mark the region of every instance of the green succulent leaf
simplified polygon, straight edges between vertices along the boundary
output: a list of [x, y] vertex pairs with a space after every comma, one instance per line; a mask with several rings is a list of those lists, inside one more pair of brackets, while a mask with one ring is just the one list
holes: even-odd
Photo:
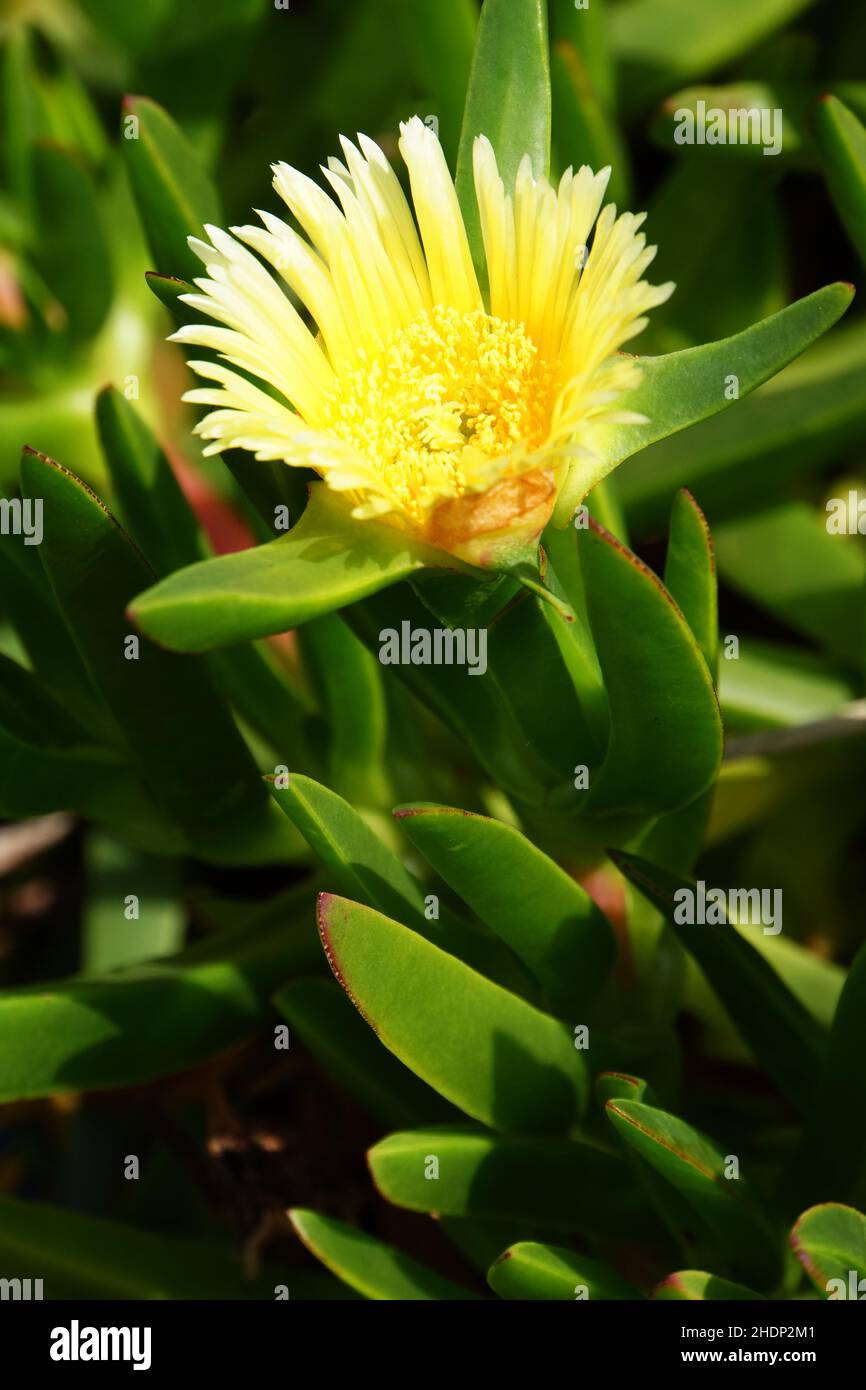
[[[114, 388], [108, 387], [97, 398], [97, 417], [102, 445], [123, 525], [160, 576], [206, 557], [210, 552], [193, 511], [178, 482], [167, 457], [138, 414]], [[232, 702], [246, 721], [280, 756], [289, 756], [304, 743], [303, 715], [307, 712], [297, 691], [290, 687], [264, 645], [246, 644], [208, 654], [208, 665], [221, 692]]]
[[652, 1089], [643, 1079], [628, 1074], [609, 1071], [598, 1074], [595, 1084], [596, 1097], [603, 1108], [609, 1100], [629, 1099], [639, 1101], [645, 1101], [649, 1104], [654, 1103]]
[[310, 923], [311, 895], [306, 888], [281, 898], [251, 919], [170, 959], [109, 972], [0, 991], [0, 1101], [4, 1102], [81, 1090], [101, 1090], [137, 1084], [173, 1074], [250, 1035], [267, 1015], [272, 992], [293, 974], [308, 974], [319, 967], [320, 955]]
[[436, 1092], [422, 1082], [389, 1052], [380, 1046], [338, 985], [332, 980], [312, 978], [295, 980], [281, 988], [274, 997], [274, 1005], [299, 1036], [304, 1046], [353, 1099], [388, 1127], [449, 1119], [456, 1113]]
[[269, 782], [274, 801], [300, 832], [329, 874], [328, 882], [336, 885], [343, 893], [405, 923], [427, 939], [481, 971], [512, 986], [517, 983], [506, 954], [497, 945], [454, 916], [443, 903], [439, 905], [439, 917], [427, 917], [423, 890], [374, 826], [334, 791], [301, 774], [290, 773], [285, 786]]
[[195, 286], [189, 281], [182, 278], [153, 271], [147, 271], [145, 275], [146, 282], [155, 296], [169, 311], [177, 324], [198, 321], [199, 313], [181, 301], [181, 296], [195, 293]]
[[109, 717], [96, 692], [68, 629], [59, 612], [53, 592], [39, 557], [39, 548], [10, 539], [0, 549], [0, 584], [5, 612], [29, 661], [32, 670], [84, 727], [94, 731], [104, 728]]
[[427, 1083], [470, 1116], [504, 1130], [547, 1133], [568, 1130], [584, 1110], [587, 1097], [586, 1066], [561, 1023], [490, 981], [404, 926], [366, 907], [323, 893], [319, 907], [319, 926], [325, 951], [334, 974], [381, 1041]]
[[[0, 1195], [0, 1266], [5, 1272], [15, 1270], [18, 1277], [42, 1279], [44, 1299], [225, 1300], [273, 1298], [273, 1277], [266, 1273], [251, 1281], [245, 1281], [239, 1261], [213, 1247], [211, 1242], [180, 1239], [135, 1228], [77, 1211], [28, 1200], [20, 1200]], [[299, 1297], [301, 1280], [292, 1293]]]
[[703, 514], [691, 494], [685, 489], [676, 494], [672, 511], [664, 574], [665, 587], [679, 606], [700, 648], [711, 674], [715, 680], [718, 666], [718, 601], [713, 540]]
[[322, 697], [323, 711], [328, 723], [328, 780], [334, 790], [359, 805], [378, 805], [389, 800], [389, 788], [384, 763], [387, 722], [381, 666], [339, 616], [332, 613], [323, 615], [302, 626], [299, 637], [305, 662]]
[[[400, 807], [394, 813], [405, 833], [445, 881], [522, 960], [559, 1006], [577, 1011], [593, 1003], [610, 973], [617, 951], [613, 929], [582, 887], [515, 829], [496, 820], [447, 807], [420, 804]], [[533, 903], [533, 911], [528, 913], [526, 903]]]
[[819, 104], [815, 125], [816, 137], [822, 157], [831, 195], [843, 224], [862, 259], [866, 263], [866, 127], [848, 107], [834, 95], [826, 95]]
[[96, 414], [100, 437], [119, 511], [119, 518], [157, 573], [164, 574], [201, 559], [207, 554], [207, 548], [193, 512], [185, 498], [172, 468], [156, 440], [133, 408], [115, 388], [106, 386], [97, 398]]
[[[607, 424], [596, 427], [592, 457], [573, 463], [557, 505], [557, 521], [564, 525], [585, 493], [624, 460], [652, 444], [720, 413], [781, 370], [831, 327], [847, 309], [855, 292], [849, 284], [831, 284], [741, 332], [719, 341], [657, 357], [637, 358], [643, 374], [639, 386], [622, 398], [622, 407], [646, 416], [646, 424]], [[731, 382], [736, 377], [737, 395], [732, 394]]]
[[815, 1206], [804, 1212], [794, 1226], [790, 1234], [791, 1247], [810, 1279], [820, 1292], [830, 1299], [862, 1298], [860, 1281], [866, 1278], [866, 1216], [852, 1207], [830, 1202]]
[[254, 548], [207, 560], [180, 570], [138, 596], [130, 611], [145, 634], [174, 651], [200, 652], [285, 631], [313, 618], [352, 603], [429, 565], [451, 565], [446, 553], [417, 543], [396, 529], [379, 523], [352, 519], [348, 505], [324, 484], [312, 485], [308, 505], [298, 524], [284, 536]]
[[[610, 703], [611, 729], [607, 755], [599, 772], [591, 776], [582, 809], [601, 816], [615, 811], [652, 816], [691, 802], [712, 783], [722, 759], [722, 729], [711, 677], [686, 620], [658, 578], [632, 553], [592, 522], [589, 529], [577, 533], [591, 625]], [[627, 627], [623, 623], [624, 613], [630, 614]]]
[[654, 1290], [652, 1296], [655, 1301], [764, 1301], [764, 1296], [742, 1285], [703, 1271], [683, 1270], [667, 1276]]
[[[836, 331], [753, 395], [682, 434], [660, 439], [616, 473], [616, 481], [630, 524], [644, 532], [663, 528], [675, 490], [688, 486], [714, 524], [717, 517], [741, 517], [747, 509], [766, 506], [767, 498], [777, 495], [783, 483], [818, 467], [866, 440], [866, 404], [861, 387], [866, 364], [866, 327], [859, 321]], [[737, 372], [733, 365], [717, 378], [721, 382], [728, 371]]]
[[82, 341], [93, 337], [104, 322], [112, 301], [111, 260], [92, 181], [76, 154], [55, 145], [41, 143], [33, 151], [33, 184], [36, 213], [40, 234], [35, 259], [41, 275], [63, 308], [70, 337], [75, 341]]
[[[391, 668], [423, 706], [432, 710], [461, 738], [499, 786], [519, 800], [534, 805], [544, 805], [550, 790], [550, 771], [527, 741], [513, 711], [491, 679], [470, 677], [466, 668], [440, 664], [423, 667], [402, 663]], [[405, 623], [410, 631], [430, 628], [430, 610], [409, 585], [398, 585], [350, 607], [344, 616], [372, 652], [381, 650], [381, 634], [388, 630], [400, 634]]]
[[275, 802], [301, 833], [339, 888], [384, 913], [409, 921], [419, 930], [435, 933], [437, 925], [428, 923], [424, 915], [424, 898], [420, 888], [396, 855], [351, 804], [327, 787], [301, 774], [291, 773], [282, 782], [269, 784]]
[[801, 1109], [809, 1103], [826, 1045], [824, 1032], [767, 961], [729, 922], [688, 925], [677, 921], [679, 894], [688, 894], [695, 901], [696, 885], [677, 875], [622, 851], [613, 853], [614, 862], [639, 891], [661, 911], [685, 948], [694, 958], [721, 999], [761, 1065], [795, 1105]]
[[622, 1139], [691, 1205], [716, 1247], [724, 1252], [731, 1273], [764, 1287], [774, 1286], [781, 1274], [781, 1244], [760, 1207], [751, 1198], [745, 1178], [727, 1178], [728, 1156], [708, 1137], [671, 1114], [634, 1100], [608, 1101], [605, 1112]]
[[813, 1096], [802, 1146], [793, 1164], [792, 1178], [797, 1192], [806, 1195], [806, 1200], [817, 1198], [849, 1199], [859, 1192], [866, 1177], [866, 1100], [862, 1062], [866, 1035], [866, 948], [865, 944], [859, 950], [848, 972], [834, 1014], [825, 1061]]
[[508, 188], [513, 186], [521, 158], [528, 153], [536, 176], [548, 173], [550, 150], [551, 104], [546, 6], [542, 0], [488, 0], [480, 16], [465, 105], [457, 165], [457, 190], [477, 271], [486, 283], [486, 269], [473, 174], [473, 146], [476, 136], [486, 135], [494, 147], [500, 174]]
[[498, 1296], [507, 1300], [573, 1300], [577, 1298], [595, 1300], [633, 1300], [642, 1297], [640, 1291], [605, 1264], [565, 1248], [532, 1242], [519, 1242], [503, 1252], [488, 1272], [488, 1284]]
[[[576, 763], [598, 764], [605, 744], [598, 731], [597, 706], [603, 698], [588, 650], [592, 643], [579, 619], [569, 620], [548, 603], [533, 595], [510, 604], [489, 627], [487, 646], [488, 671], [504, 703], [510, 707], [527, 744], [537, 758], [540, 771], [555, 797], [571, 788]], [[558, 581], [548, 566], [547, 582], [558, 587]], [[544, 700], [539, 700], [539, 689], [544, 691]]]
[[[658, 1234], [658, 1229], [635, 1187], [631, 1171], [621, 1157], [595, 1143], [536, 1137], [503, 1137], [473, 1127], [453, 1125], [391, 1133], [368, 1152], [368, 1162], [377, 1188], [388, 1201], [415, 1211], [496, 1221], [508, 1219], [546, 1229], [631, 1238]], [[430, 1160], [437, 1159], [437, 1179], [429, 1179]]]
[[148, 97], [128, 96], [124, 103], [121, 145], [132, 189], [156, 270], [165, 274], [191, 279], [201, 274], [202, 263], [186, 243], [189, 236], [201, 236], [205, 224], [222, 224], [222, 214], [217, 193], [183, 132], [159, 104]]
[[[242, 860], [290, 853], [292, 842], [278, 816], [272, 820], [270, 803], [253, 762], [229, 714], [200, 665], [143, 643], [137, 660], [127, 660], [124, 654], [130, 630], [123, 608], [151, 575], [148, 565], [97, 496], [70, 471], [34, 451], [25, 451], [22, 461], [22, 488], [27, 496], [44, 500], [46, 519], [40, 554], [60, 607], [89, 672], [123, 732], [133, 763], [155, 800], [183, 830], [200, 854]], [[199, 782], [204, 768], [208, 773], [208, 797], [202, 798]], [[172, 728], [174, 740], [167, 744], [164, 729]]]
[[288, 1213], [294, 1229], [306, 1248], [332, 1272], [367, 1299], [404, 1301], [469, 1299], [477, 1297], [459, 1285], [436, 1274], [405, 1254], [344, 1223], [309, 1210], [295, 1208]]

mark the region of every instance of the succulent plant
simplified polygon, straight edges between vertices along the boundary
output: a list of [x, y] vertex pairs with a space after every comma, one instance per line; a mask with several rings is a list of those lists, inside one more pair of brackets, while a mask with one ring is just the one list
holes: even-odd
[[[214, 0], [205, 36], [193, 0], [137, 6], [135, 24], [101, 0], [55, 0], [3, 19], [0, 306], [0, 818], [0, 1050], [0, 1278], [44, 1278], [48, 1297], [719, 1300], [859, 1298], [866, 1287], [866, 1136], [862, 1074], [866, 949], [852, 906], [862, 885], [863, 556], [858, 502], [866, 428], [866, 331], [845, 278], [866, 250], [866, 75], [847, 62], [865, 31], [853, 0], [799, 33], [783, 28], [806, 5], [749, 0], [735, 14], [682, 1], [428, 0], [324, 4], [336, 44], [309, 8]], [[295, 92], [280, 68], [288, 23], [300, 58]], [[710, 109], [720, 150], [686, 148]], [[778, 141], [738, 119], [779, 114]], [[678, 161], [662, 176], [642, 137]], [[788, 236], [777, 183], [797, 214]], [[822, 197], [820, 238], [806, 213]]]

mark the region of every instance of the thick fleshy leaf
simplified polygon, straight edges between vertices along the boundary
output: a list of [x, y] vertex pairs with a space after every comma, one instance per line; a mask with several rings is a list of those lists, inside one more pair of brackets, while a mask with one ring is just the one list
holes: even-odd
[[[759, 927], [740, 927], [750, 944], [765, 957], [784, 984], [824, 1029], [830, 1029], [846, 977], [845, 968], [782, 936], [765, 936]], [[741, 1034], [694, 959], [690, 957], [682, 1001], [683, 1007], [701, 1021], [711, 1034], [708, 1044], [713, 1054], [741, 1061], [753, 1057]]]
[[680, 608], [701, 650], [711, 675], [715, 678], [718, 664], [718, 601], [713, 540], [703, 514], [691, 494], [685, 489], [676, 495], [671, 517], [664, 573], [665, 586]]
[[507, 1249], [492, 1266], [488, 1274], [488, 1283], [498, 1296], [507, 1300], [633, 1300], [642, 1297], [640, 1291], [605, 1264], [565, 1248], [531, 1242], [521, 1242]]
[[500, 1136], [473, 1127], [454, 1125], [392, 1133], [368, 1152], [368, 1163], [378, 1189], [388, 1201], [416, 1211], [482, 1219], [530, 1222], [541, 1228], [629, 1238], [657, 1234], [657, 1228], [640, 1191], [635, 1187], [631, 1169], [619, 1155], [592, 1142]]
[[139, 214], [157, 272], [191, 279], [202, 274], [202, 264], [186, 243], [189, 236], [201, 236], [205, 223], [222, 224], [222, 215], [216, 191], [184, 134], [161, 106], [148, 97], [130, 96], [125, 99], [121, 128], [121, 146]]
[[[194, 513], [182, 491], [168, 459], [140, 417], [115, 389], [107, 387], [96, 400], [100, 435], [120, 513], [119, 518], [154, 570], [161, 576], [202, 559], [210, 553]], [[207, 662], [219, 688], [253, 729], [282, 757], [293, 756], [303, 743], [303, 719], [310, 712], [295, 689], [289, 686], [266, 647], [246, 644], [210, 654]]]
[[[229, 714], [200, 664], [142, 643], [135, 659], [128, 658], [130, 630], [123, 608], [151, 575], [148, 565], [97, 496], [67, 469], [30, 450], [22, 458], [22, 487], [27, 496], [44, 500], [45, 534], [39, 552], [60, 607], [91, 676], [123, 732], [135, 767], [157, 802], [173, 818], [202, 855], [243, 861], [288, 853], [292, 843], [278, 817], [272, 817], [270, 803], [255, 766]], [[207, 769], [208, 793], [201, 796], [202, 769]], [[172, 742], [166, 742], [165, 728], [173, 730]]]
[[0, 590], [6, 617], [13, 627], [34, 672], [63, 704], [94, 736], [110, 722], [110, 716], [100, 701], [67, 627], [59, 613], [53, 592], [39, 558], [39, 548], [10, 537], [0, 548]]
[[322, 708], [328, 724], [328, 783], [335, 791], [357, 805], [381, 805], [391, 799], [385, 770], [386, 712], [381, 666], [337, 614], [325, 614], [302, 626], [299, 636], [305, 664], [321, 697]]
[[478, 275], [486, 282], [486, 270], [473, 175], [473, 146], [476, 136], [485, 135], [491, 141], [506, 189], [512, 190], [521, 158], [528, 153], [536, 176], [547, 174], [550, 154], [551, 105], [546, 5], [543, 0], [486, 0], [479, 22], [463, 118], [457, 166], [457, 190]]
[[112, 297], [111, 261], [94, 189], [89, 175], [75, 154], [55, 145], [38, 145], [33, 154], [33, 185], [39, 237], [35, 259], [41, 274], [65, 312], [70, 337], [77, 341], [91, 338], [101, 326], [108, 312]]
[[802, 1147], [793, 1165], [792, 1180], [798, 1193], [807, 1201], [815, 1198], [849, 1200], [857, 1194], [866, 1175], [866, 1088], [864, 1084], [863, 1059], [866, 1046], [866, 946], [862, 946], [849, 970], [833, 1019], [826, 1059], [814, 1094]]
[[586, 1106], [587, 1092], [586, 1064], [561, 1023], [487, 979], [405, 927], [363, 906], [323, 893], [319, 907], [319, 927], [328, 960], [337, 979], [383, 1043], [424, 1080], [470, 1116], [501, 1129], [528, 1132], [554, 1132], [570, 1129]]
[[195, 518], [165, 455], [137, 413], [114, 387], [106, 387], [97, 398], [96, 412], [101, 442], [118, 504], [119, 518], [158, 574], [164, 574], [203, 558], [208, 549]]
[[[0, 1195], [0, 1269], [19, 1278], [42, 1280], [44, 1300], [83, 1299], [186, 1299], [201, 1300], [274, 1299], [274, 1272], [264, 1272], [251, 1282], [244, 1279], [240, 1261], [209, 1242], [168, 1237], [162, 1232], [149, 1232], [80, 1212], [28, 1200], [20, 1200]], [[302, 1275], [296, 1287], [290, 1280], [291, 1295], [301, 1298]]]
[[667, 1276], [654, 1290], [652, 1296], [655, 1301], [764, 1301], [764, 1296], [744, 1286], [703, 1271], [683, 1270]]
[[323, 484], [312, 486], [309, 503], [298, 524], [284, 536], [254, 548], [204, 561], [177, 572], [140, 595], [131, 606], [131, 614], [147, 635], [174, 651], [198, 652], [278, 633], [365, 597], [428, 565], [450, 565], [446, 553], [419, 545], [394, 528], [371, 521], [358, 522], [351, 517], [348, 505]]
[[726, 584], [780, 620], [785, 626], [815, 640], [841, 660], [857, 666], [862, 665], [866, 632], [863, 592], [866, 581], [866, 558], [853, 538], [827, 533], [828, 514], [818, 514], [806, 502], [787, 502], [754, 515], [716, 526], [714, 536], [720, 573]]
[[[718, 341], [657, 357], [638, 358], [643, 378], [635, 389], [622, 398], [622, 407], [645, 415], [647, 424], [603, 424], [596, 429], [592, 458], [574, 463], [558, 506], [558, 519], [564, 524], [585, 492], [624, 460], [651, 444], [723, 411], [781, 370], [833, 325], [847, 309], [854, 294], [851, 285], [830, 284], [738, 334]], [[738, 395], [732, 394], [734, 377]]]
[[652, 816], [691, 802], [713, 782], [721, 760], [723, 734], [710, 673], [685, 619], [660, 581], [638, 558], [593, 523], [589, 530], [577, 533], [591, 623], [610, 704], [611, 730], [606, 758], [599, 772], [590, 778], [584, 810], [595, 815], [618, 811]]
[[428, 1269], [407, 1255], [344, 1223], [308, 1210], [295, 1208], [288, 1215], [297, 1234], [309, 1251], [337, 1276], [368, 1299], [402, 1301], [471, 1299], [477, 1295]]
[[[560, 1007], [578, 1011], [592, 1004], [608, 976], [616, 955], [616, 941], [609, 923], [582, 887], [516, 829], [496, 820], [451, 808], [420, 804], [400, 807], [395, 813], [403, 830], [445, 881], [524, 962]], [[534, 907], [527, 913], [527, 901]]]
[[[866, 441], [866, 401], [861, 385], [866, 367], [866, 326], [859, 322], [837, 330], [755, 394], [682, 434], [659, 440], [617, 472], [615, 481], [631, 525], [644, 532], [663, 529], [675, 490], [687, 485], [714, 524], [717, 517], [741, 517], [747, 509], [766, 506], [767, 498], [778, 495], [784, 483], [838, 457]], [[724, 389], [725, 377], [737, 369], [719, 364], [717, 380]]]
[[[435, 713], [464, 740], [493, 780], [509, 794], [529, 804], [542, 805], [548, 797], [550, 772], [527, 743], [513, 712], [489, 677], [471, 677], [467, 668], [450, 665], [417, 666], [403, 662], [390, 668], [424, 706]], [[379, 652], [386, 632], [402, 633], [406, 623], [408, 632], [430, 629], [430, 609], [421, 602], [410, 585], [397, 585], [347, 609], [344, 616], [371, 651]]]
[[793, 1251], [816, 1288], [829, 1299], [863, 1298], [861, 1280], [866, 1279], [866, 1216], [854, 1208], [836, 1203], [825, 1203], [813, 1207], [803, 1213], [791, 1231], [790, 1240]]
[[[518, 567], [483, 585], [463, 575], [423, 574], [410, 582], [413, 590], [443, 627], [484, 634], [483, 660], [477, 663], [476, 675], [495, 688], [494, 697], [507, 707], [522, 734], [522, 759], [555, 794], [571, 784], [575, 760], [598, 762], [602, 749], [583, 711], [587, 668], [582, 643], [592, 645], [547, 563], [542, 578], [538, 570], [539, 583], [528, 583], [526, 572]], [[531, 590], [521, 596], [517, 583]], [[544, 701], [538, 699], [539, 687], [544, 690]]]
[[427, 1086], [377, 1042], [343, 992], [333, 980], [312, 978], [296, 980], [282, 987], [274, 997], [275, 1006], [320, 1065], [357, 1103], [389, 1127], [443, 1120], [456, 1114], [433, 1089]]
[[[525, 739], [527, 753], [531, 749], [554, 796], [567, 794], [573, 782], [575, 764], [598, 765], [605, 745], [596, 732], [594, 670], [590, 667], [587, 649], [592, 643], [579, 619], [568, 620], [550, 604], [533, 595], [511, 604], [490, 626], [487, 642], [488, 679], [494, 682], [504, 702], [509, 706]], [[558, 589], [558, 582], [548, 565], [547, 581]]]
[[826, 1044], [826, 1034], [787, 988], [768, 962], [731, 924], [687, 924], [677, 920], [682, 904], [698, 902], [696, 884], [629, 854], [617, 852], [612, 855], [618, 867], [640, 892], [662, 912], [682, 943], [692, 955], [727, 1008], [759, 1062], [795, 1105], [802, 1109], [809, 1103]]
[[316, 970], [321, 958], [310, 920], [313, 905], [307, 889], [288, 894], [226, 934], [220, 934], [171, 959], [88, 977], [81, 976], [0, 992], [0, 1102], [82, 1090], [100, 1090], [136, 1084], [179, 1072], [252, 1033], [268, 1015], [272, 992], [293, 974], [308, 974]]
[[833, 95], [827, 95], [820, 101], [815, 123], [815, 130], [832, 198], [849, 235], [862, 258], [866, 263], [866, 127], [845, 104]]
[[595, 1083], [596, 1098], [603, 1107], [608, 1100], [629, 1099], [654, 1104], [652, 1090], [643, 1079], [628, 1074], [606, 1071], [599, 1074]]
[[438, 914], [427, 915], [427, 900], [420, 886], [386, 842], [383, 833], [376, 831], [348, 802], [328, 788], [301, 774], [290, 773], [286, 786], [269, 783], [276, 804], [292, 822], [325, 867], [328, 885], [406, 924], [439, 947], [510, 987], [518, 988], [523, 981], [515, 971], [516, 966], [495, 940], [489, 940], [471, 925], [462, 922], [443, 904], [437, 902]]
[[724, 1252], [726, 1265], [734, 1276], [753, 1281], [761, 1287], [774, 1287], [781, 1273], [782, 1261], [781, 1243], [759, 1206], [753, 1201], [745, 1177], [729, 1177], [729, 1157], [714, 1141], [673, 1115], [639, 1102], [621, 1100], [607, 1102], [606, 1113], [623, 1140], [683, 1197], [703, 1223], [716, 1248]]
[[180, 296], [195, 293], [195, 287], [191, 282], [178, 277], [147, 270], [145, 277], [147, 283], [152, 292], [171, 313], [174, 320], [179, 323], [198, 321], [200, 315], [188, 305], [181, 302]]

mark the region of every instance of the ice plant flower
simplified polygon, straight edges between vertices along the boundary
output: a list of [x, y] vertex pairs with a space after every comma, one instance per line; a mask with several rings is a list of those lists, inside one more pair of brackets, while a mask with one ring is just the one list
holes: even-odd
[[490, 142], [481, 135], [474, 144], [474, 175], [489, 285], [488, 300], [481, 293], [453, 181], [436, 135], [416, 117], [401, 126], [400, 150], [408, 171], [414, 214], [383, 151], [367, 137], [342, 141], [345, 162], [334, 159], [322, 171], [336, 197], [287, 164], [274, 165], [274, 184], [300, 230], [266, 211], [258, 214], [263, 225], [206, 230], [211, 242], [190, 239], [208, 274], [185, 301], [217, 323], [181, 327], [175, 340], [212, 349], [222, 361], [191, 360], [190, 366], [209, 383], [187, 393], [186, 399], [212, 408], [196, 427], [210, 453], [240, 447], [262, 459], [311, 468], [347, 498], [356, 519], [378, 519], [474, 564], [490, 565], [534, 542], [547, 522], [569, 466], [590, 448], [598, 421], [636, 421], [617, 402], [639, 379], [639, 368], [618, 350], [646, 325], [645, 312], [667, 299], [673, 286], [652, 287], [641, 278], [656, 253], [639, 231], [643, 218], [602, 204], [610, 170], [567, 169], [556, 187], [533, 173], [529, 156], [522, 159], [513, 189], [504, 186]]

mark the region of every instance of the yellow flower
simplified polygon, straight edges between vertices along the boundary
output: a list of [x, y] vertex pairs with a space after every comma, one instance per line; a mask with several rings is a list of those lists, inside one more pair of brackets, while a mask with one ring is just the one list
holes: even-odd
[[[547, 521], [570, 464], [591, 450], [592, 430], [602, 420], [632, 422], [640, 418], [616, 408], [618, 399], [640, 379], [635, 362], [617, 351], [646, 325], [645, 312], [668, 298], [673, 286], [652, 287], [641, 278], [655, 253], [639, 230], [644, 217], [601, 206], [610, 171], [567, 170], [556, 187], [534, 175], [527, 155], [511, 190], [504, 187], [490, 142], [479, 136], [474, 145], [474, 173], [489, 283], [489, 302], [481, 295], [455, 190], [437, 137], [417, 117], [401, 126], [400, 150], [408, 171], [415, 218], [386, 155], [365, 136], [342, 141], [345, 163], [333, 159], [323, 172], [337, 199], [287, 164], [274, 165], [274, 185], [302, 232], [264, 211], [259, 226], [206, 229], [211, 243], [190, 239], [208, 274], [184, 300], [218, 323], [179, 329], [174, 340], [213, 349], [223, 362], [190, 361], [190, 366], [209, 382], [184, 398], [213, 408], [196, 427], [211, 454], [233, 447], [317, 471], [329, 486], [345, 494], [357, 519], [379, 519], [475, 563], [490, 564], [506, 550], [535, 541]], [[278, 280], [248, 246], [278, 273]]]

